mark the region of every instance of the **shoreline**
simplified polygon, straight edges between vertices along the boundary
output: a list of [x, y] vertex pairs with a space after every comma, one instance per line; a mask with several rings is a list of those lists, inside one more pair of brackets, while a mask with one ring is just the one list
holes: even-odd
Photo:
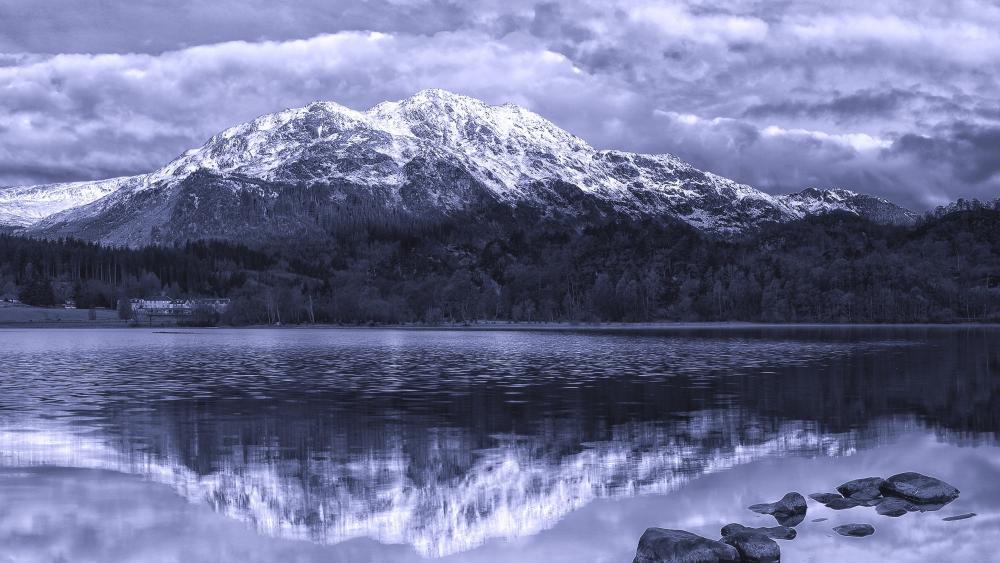
[[187, 326], [167, 323], [159, 324], [138, 323], [118, 319], [116, 310], [96, 309], [97, 319], [89, 319], [90, 310], [84, 309], [49, 308], [20, 305], [0, 305], [0, 329], [153, 329], [216, 330], [225, 329], [248, 330], [260, 329], [303, 330], [398, 330], [431, 331], [437, 330], [481, 332], [496, 331], [622, 331], [721, 330], [760, 330], [789, 328], [804, 329], [865, 328], [869, 329], [888, 328], [955, 328], [959, 327], [976, 328], [1000, 327], [1000, 323], [993, 322], [915, 323], [815, 323], [736, 321], [662, 321], [640, 322], [587, 322], [571, 321], [549, 322], [483, 321], [470, 322], [383, 324], [342, 324], [320, 323], [312, 324], [216, 326]]
[[132, 324], [126, 321], [88, 320], [74, 321], [28, 321], [20, 322], [0, 321], [0, 330], [33, 329], [109, 329], [164, 330], [384, 330], [494, 332], [510, 331], [531, 332], [584, 331], [628, 332], [723, 330], [837, 329], [899, 329], [912, 328], [935, 329], [980, 328], [1000, 328], [1000, 323], [777, 323], [708, 321], [704, 322], [671, 322], [616, 323], [500, 322], [483, 323], [355, 325], [318, 323], [289, 325], [201, 326]]

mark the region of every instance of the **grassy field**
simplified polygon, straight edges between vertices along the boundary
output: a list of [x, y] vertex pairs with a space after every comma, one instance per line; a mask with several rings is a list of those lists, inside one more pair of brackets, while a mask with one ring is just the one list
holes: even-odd
[[0, 326], [125, 326], [126, 322], [118, 319], [117, 311], [106, 309], [95, 309], [96, 319], [90, 321], [90, 311], [86, 309], [75, 309], [34, 307], [18, 304], [0, 303]]

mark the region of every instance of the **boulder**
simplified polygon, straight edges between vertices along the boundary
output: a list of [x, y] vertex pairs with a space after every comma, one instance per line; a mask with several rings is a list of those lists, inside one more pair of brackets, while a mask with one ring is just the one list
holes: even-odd
[[708, 539], [686, 531], [657, 528], [648, 528], [641, 536], [633, 563], [736, 563], [740, 561], [740, 555], [736, 548], [721, 542]]
[[885, 480], [881, 487], [882, 494], [906, 499], [919, 504], [946, 504], [957, 498], [960, 493], [958, 489], [947, 483], [938, 479], [913, 472], [907, 472], [894, 475]]
[[766, 527], [750, 528], [737, 523], [732, 523], [725, 526], [720, 530], [723, 537], [730, 535], [737, 532], [752, 531], [762, 533], [773, 539], [788, 540], [794, 539], [797, 534], [796, 529], [785, 526]]
[[731, 529], [729, 534], [725, 534], [721, 541], [732, 546], [738, 551], [741, 561], [746, 562], [775, 563], [780, 561], [780, 549], [777, 543], [765, 533], [755, 529], [740, 526], [740, 529]]
[[835, 500], [844, 498], [841, 494], [835, 493], [814, 493], [809, 495], [809, 499], [810, 498], [824, 505]]
[[849, 481], [836, 488], [843, 496], [863, 503], [867, 501], [871, 501], [882, 496], [880, 488], [885, 482], [881, 477], [869, 477]]
[[807, 510], [805, 498], [800, 494], [796, 492], [792, 492], [787, 494], [778, 501], [773, 503], [756, 504], [749, 507], [750, 510], [761, 514], [768, 514], [773, 515], [779, 524], [785, 526], [796, 526], [804, 520]]
[[847, 524], [835, 527], [834, 529], [839, 535], [854, 537], [863, 537], [871, 535], [875, 532], [874, 527], [869, 524], [860, 524], [855, 523], [851, 524]]

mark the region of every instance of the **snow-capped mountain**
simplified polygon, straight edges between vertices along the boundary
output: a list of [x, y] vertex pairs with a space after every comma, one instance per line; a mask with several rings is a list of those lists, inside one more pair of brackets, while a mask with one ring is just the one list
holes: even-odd
[[0, 225], [27, 226], [56, 213], [95, 201], [118, 190], [129, 178], [113, 178], [106, 180], [91, 182], [78, 182], [30, 186], [10, 187], [0, 187]]
[[901, 207], [883, 198], [854, 192], [846, 189], [827, 189], [808, 188], [796, 193], [780, 196], [781, 200], [803, 217], [837, 211], [852, 213], [879, 223], [900, 225], [911, 224], [919, 218], [918, 214]]
[[362, 113], [331, 102], [322, 102], [261, 117], [226, 130], [153, 173], [105, 181], [10, 189], [0, 193], [0, 221], [25, 227], [26, 233], [45, 237], [70, 236], [109, 243], [134, 245], [202, 238], [265, 239], [272, 235], [293, 236], [321, 231], [347, 219], [382, 214], [421, 217], [527, 208], [543, 216], [610, 215], [677, 218], [697, 228], [720, 233], [734, 233], [765, 222], [785, 222], [816, 211], [805, 200], [777, 197], [698, 169], [670, 155], [648, 155], [596, 149], [536, 114], [514, 105], [490, 106], [478, 100], [439, 90], [426, 90], [400, 102], [384, 102]]

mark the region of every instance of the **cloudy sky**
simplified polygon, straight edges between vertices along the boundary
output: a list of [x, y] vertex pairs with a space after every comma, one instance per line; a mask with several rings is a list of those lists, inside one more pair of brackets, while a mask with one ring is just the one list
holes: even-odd
[[153, 170], [224, 128], [262, 114], [327, 99], [360, 109], [428, 87], [444, 88], [495, 103], [514, 102], [529, 107], [600, 148], [673, 153], [698, 166], [778, 194], [810, 186], [843, 187], [880, 194], [920, 210], [960, 197], [1000, 197], [1000, 6], [990, 0], [923, 1], [919, 0], [734, 0], [671, 2], [608, 0], [296, 0], [4, 0], [0, 5], [0, 185], [101, 178]]

